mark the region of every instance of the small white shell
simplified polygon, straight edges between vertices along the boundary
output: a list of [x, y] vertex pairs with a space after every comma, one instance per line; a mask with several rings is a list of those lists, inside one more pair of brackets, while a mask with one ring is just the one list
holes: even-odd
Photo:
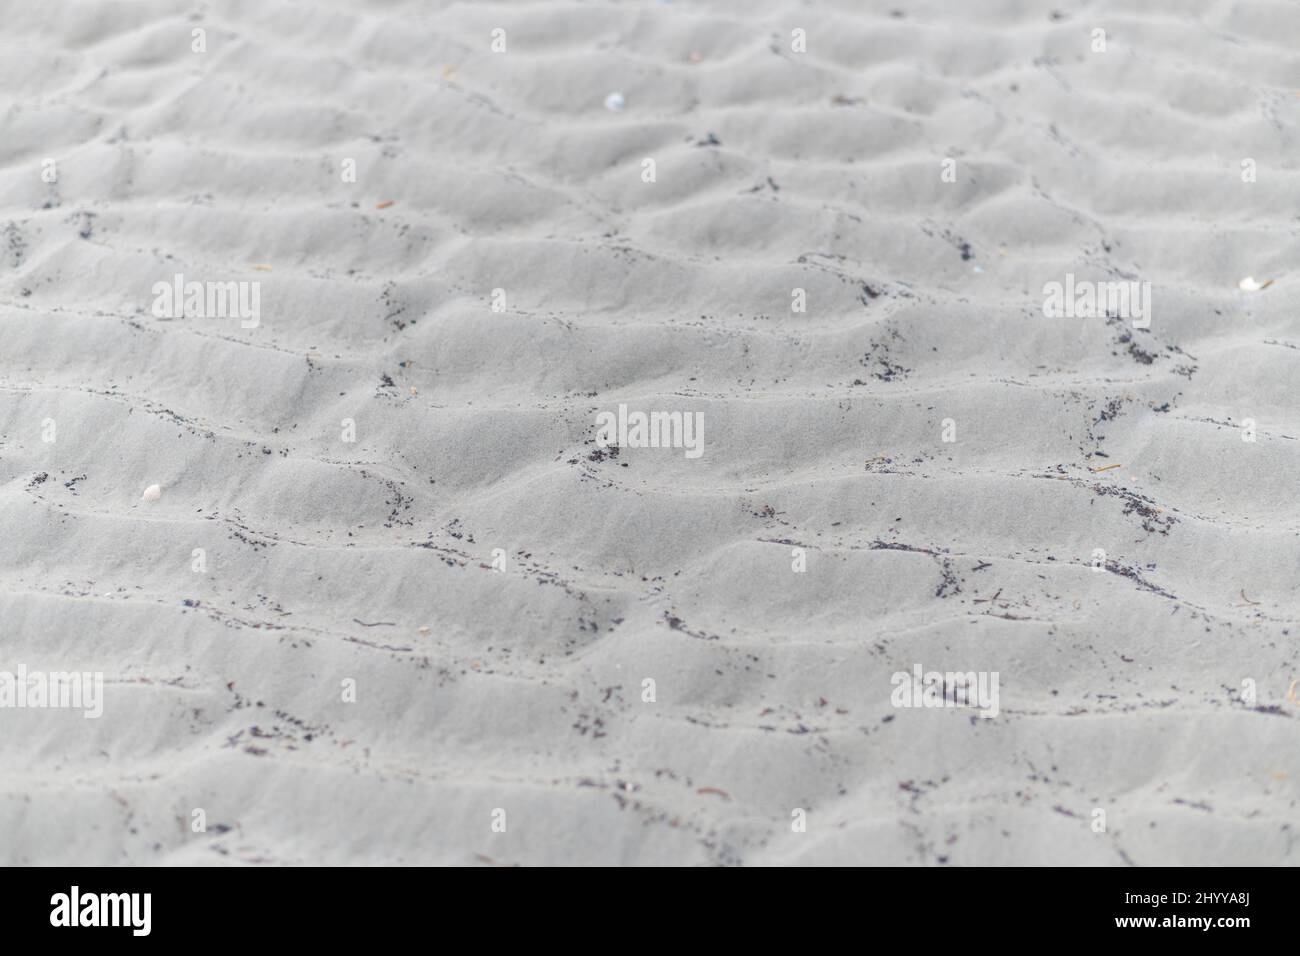
[[623, 94], [619, 92], [612, 92], [605, 98], [604, 105], [608, 110], [617, 112], [622, 111], [625, 105], [625, 100]]
[[142, 500], [148, 502], [154, 502], [161, 498], [162, 491], [159, 484], [152, 484], [145, 489], [142, 496]]
[[1273, 280], [1266, 280], [1262, 282], [1257, 281], [1253, 277], [1249, 276], [1239, 281], [1239, 288], [1244, 291], [1254, 292], [1262, 290], [1272, 284]]

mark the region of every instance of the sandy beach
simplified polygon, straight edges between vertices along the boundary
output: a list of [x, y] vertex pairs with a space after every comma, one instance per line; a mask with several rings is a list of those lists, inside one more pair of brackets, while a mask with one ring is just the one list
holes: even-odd
[[1058, 4], [1028, 0], [789, 0], [458, 3], [122, 0], [0, 1], [0, 833], [3, 865], [1294, 865], [1300, 805], [1300, 410], [1300, 135], [1300, 6], [1279, 0]]

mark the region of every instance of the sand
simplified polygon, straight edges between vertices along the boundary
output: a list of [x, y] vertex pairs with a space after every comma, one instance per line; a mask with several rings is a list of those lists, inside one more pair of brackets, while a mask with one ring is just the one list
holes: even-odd
[[[1287, 2], [709, 2], [537, 3], [7, 2], [0, 16], [0, 669], [103, 674], [101, 717], [67, 707], [0, 708], [0, 863], [20, 864], [1281, 865], [1297, 862], [1300, 519], [1297, 515], [1300, 233], [1300, 9]], [[1045, 316], [1045, 285], [1077, 281], [1149, 283], [1149, 328], [1130, 316]], [[894, 676], [916, 668], [997, 677], [996, 717], [970, 706], [898, 707]], [[702, 422], [702, 453], [692, 458], [663, 418], [660, 441], [598, 441], [597, 417], [622, 407]]]

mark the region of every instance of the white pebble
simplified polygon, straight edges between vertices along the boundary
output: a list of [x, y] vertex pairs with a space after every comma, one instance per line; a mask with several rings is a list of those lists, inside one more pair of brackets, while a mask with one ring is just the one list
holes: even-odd
[[604, 104], [607, 109], [615, 112], [623, 110], [625, 103], [624, 95], [619, 92], [613, 92], [606, 97]]
[[159, 484], [154, 484], [147, 487], [143, 492], [142, 499], [147, 502], [151, 502], [159, 500], [162, 492]]
[[1252, 292], [1261, 290], [1272, 284], [1272, 280], [1267, 280], [1262, 283], [1249, 276], [1239, 281], [1239, 288], [1244, 291]]

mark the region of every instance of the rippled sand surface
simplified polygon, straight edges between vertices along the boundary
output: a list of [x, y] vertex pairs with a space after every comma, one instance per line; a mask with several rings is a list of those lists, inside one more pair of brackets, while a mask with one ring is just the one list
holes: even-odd
[[[0, 861], [9, 864], [1286, 864], [1296, 861], [1300, 411], [1300, 275], [1300, 10], [1281, 1], [1048, 4], [1033, 2], [312, 3], [8, 2], [0, 15], [0, 669], [103, 672], [102, 717], [65, 709], [0, 708]], [[1123, 317], [1045, 317], [1044, 285], [1077, 281], [1150, 283], [1150, 328]], [[620, 408], [703, 416], [703, 451], [597, 444], [597, 416]], [[893, 674], [927, 671], [997, 675], [998, 709], [895, 706]], [[174, 278], [258, 290], [258, 320], [155, 307]]]

